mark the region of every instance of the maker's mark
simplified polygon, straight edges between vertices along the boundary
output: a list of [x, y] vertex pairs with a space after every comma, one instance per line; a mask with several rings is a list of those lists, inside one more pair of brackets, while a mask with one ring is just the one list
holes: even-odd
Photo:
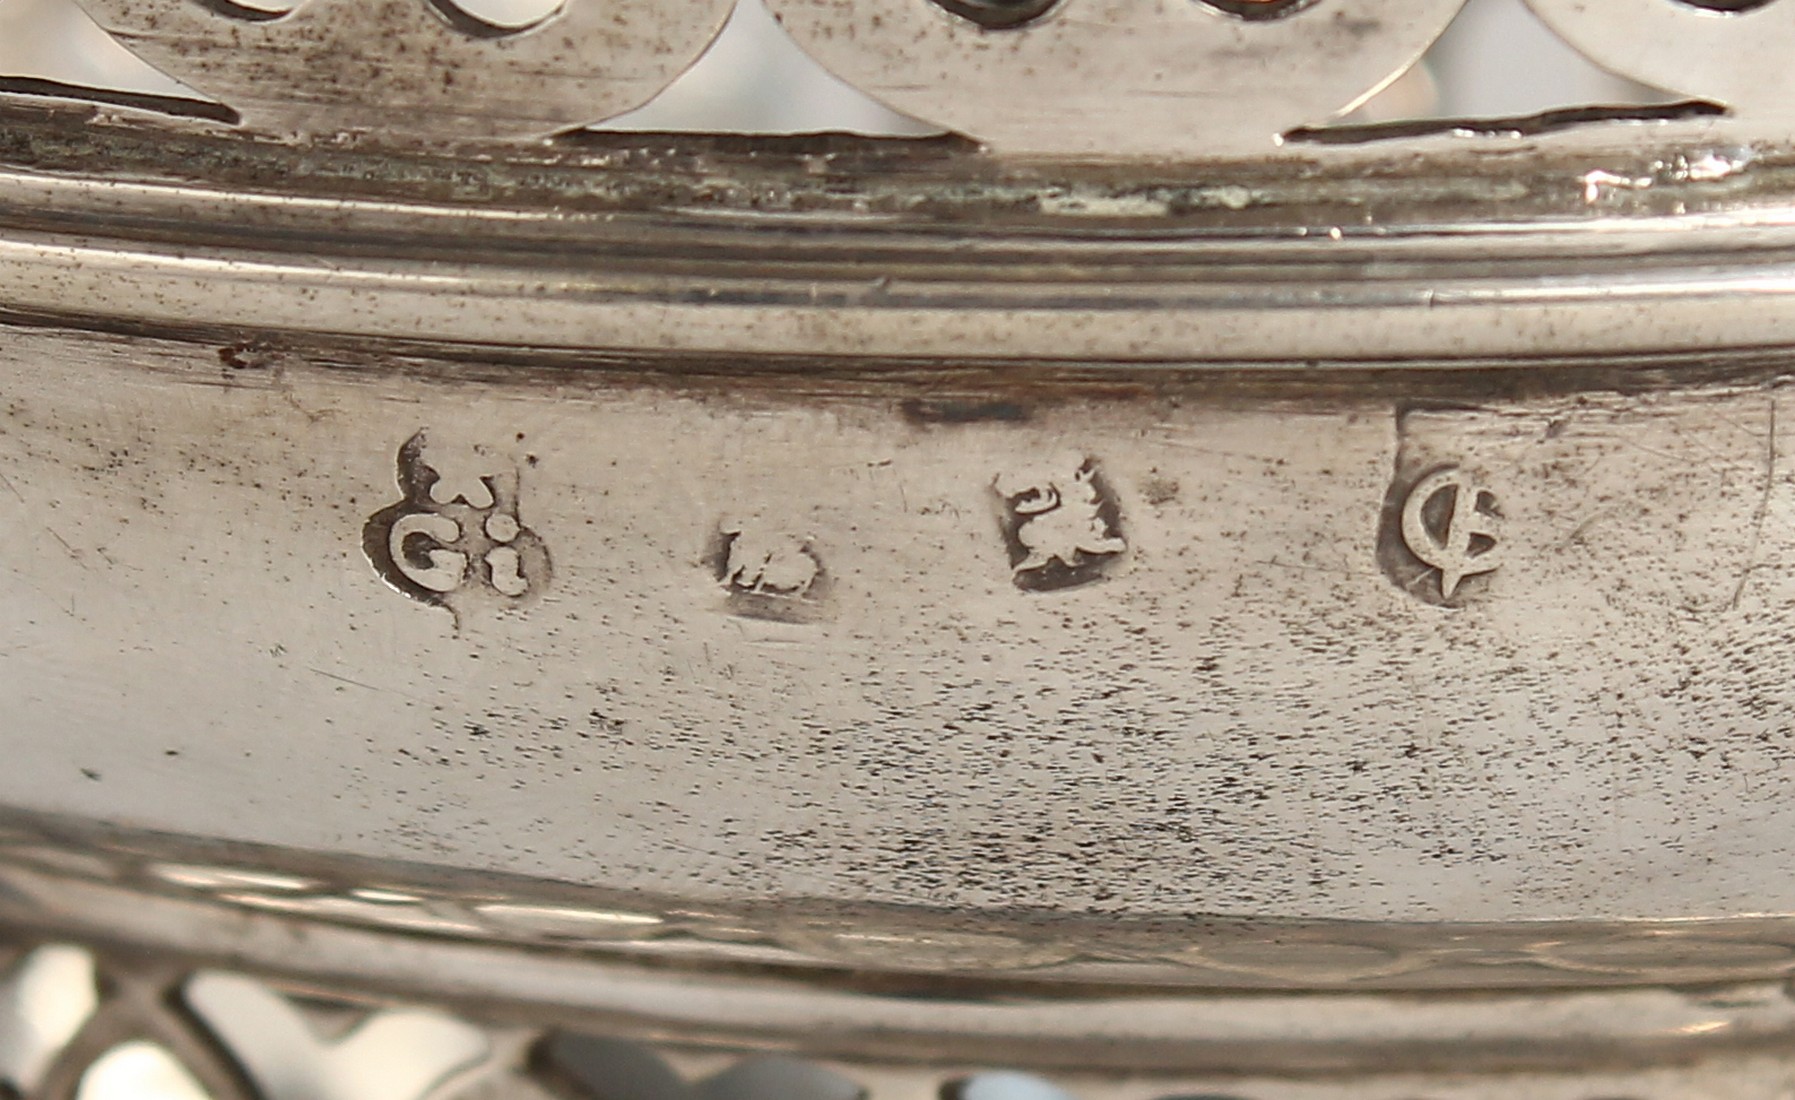
[[1129, 548], [1121, 531], [1118, 505], [1093, 459], [1073, 457], [1048, 468], [1001, 473], [992, 484], [1002, 503], [1002, 531], [1009, 549], [1014, 583], [1023, 590], [1042, 591], [1069, 588], [1098, 580]]
[[398, 451], [398, 483], [404, 499], [370, 516], [363, 533], [363, 550], [376, 571], [389, 585], [417, 601], [447, 607], [459, 617], [476, 606], [516, 606], [531, 600], [548, 584], [551, 560], [542, 539], [521, 521], [518, 511], [519, 474], [515, 466], [501, 467], [482, 458], [480, 464], [448, 477], [428, 455], [427, 433], [419, 430]]

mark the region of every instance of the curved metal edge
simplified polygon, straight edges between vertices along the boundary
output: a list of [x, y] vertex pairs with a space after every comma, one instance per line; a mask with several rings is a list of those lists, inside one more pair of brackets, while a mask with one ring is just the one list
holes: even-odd
[[767, 971], [678, 969], [359, 929], [239, 911], [12, 868], [4, 871], [0, 920], [19, 929], [157, 953], [345, 992], [439, 1000], [491, 1019], [595, 1027], [624, 1036], [701, 1046], [785, 1048], [805, 1055], [1154, 1073], [1227, 1071], [1293, 1074], [1442, 1069], [1469, 1071], [1558, 1069], [1610, 1064], [1650, 1065], [1724, 1053], [1785, 1047], [1795, 1032], [1795, 1006], [1777, 985], [1752, 983], [1688, 992], [1660, 989], [1468, 995], [1243, 994], [1215, 997], [1142, 992], [1033, 995], [994, 988], [848, 989]]
[[[28, 930], [0, 929], [0, 996], [11, 1018], [38, 1028], [0, 1072], [28, 1098], [68, 1097], [124, 1050], [164, 1052], [170, 1068], [190, 1074], [219, 1099], [319, 1093], [376, 1081], [388, 1100], [422, 1100], [423, 1096], [607, 1096], [641, 1094], [643, 1078], [677, 1096], [692, 1092], [780, 1096], [902, 1098], [977, 1096], [993, 1088], [1019, 1089], [1056, 1100], [1175, 1100], [1180, 1097], [1252, 1097], [1261, 1100], [1416, 1096], [1472, 1098], [1519, 1095], [1570, 1100], [1604, 1097], [1711, 1095], [1741, 1100], [1786, 1097], [1795, 1064], [1772, 1044], [1743, 1049], [1704, 1047], [1691, 1059], [1579, 1064], [1515, 1071], [1467, 1046], [1464, 1060], [1431, 1072], [1401, 1056], [1366, 1070], [1309, 1072], [1301, 1065], [1275, 1067], [1259, 1073], [1223, 1070], [1199, 1073], [1046, 1066], [1023, 1072], [985, 1060], [916, 1062], [868, 1050], [841, 1057], [791, 1056], [792, 1039], [741, 1046], [694, 1044], [653, 1036], [623, 1038], [612, 1028], [589, 1030], [596, 1019], [558, 1021], [524, 1007], [471, 1002], [447, 1006], [309, 982], [192, 968], [194, 960], [164, 953], [35, 939]], [[1639, 1011], [1638, 998], [1579, 1005], [1587, 1013]], [[72, 1011], [32, 994], [48, 986], [69, 990]], [[1521, 1000], [1501, 1007], [1518, 1014], [1535, 1007]]]
[[438, 943], [443, 951], [508, 950], [562, 958], [570, 965], [666, 966], [734, 973], [747, 969], [850, 994], [877, 991], [910, 997], [925, 978], [927, 995], [1069, 998], [1166, 996], [1176, 991], [1349, 993], [1603, 988], [1778, 981], [1795, 972], [1795, 916], [1579, 923], [1422, 924], [1279, 920], [1193, 916], [1185, 920], [1071, 919], [1030, 914], [970, 915], [804, 899], [700, 907], [676, 898], [625, 895], [535, 879], [195, 839], [6, 810], [0, 841], [0, 917], [37, 926], [80, 928], [127, 940], [154, 932], [155, 924], [138, 927], [130, 899], [194, 912], [197, 922], [233, 927], [264, 920], [288, 920], [301, 927]]
[[14, 133], [24, 147], [0, 158], [0, 306], [12, 311], [155, 325], [183, 324], [538, 348], [746, 355], [864, 356], [1233, 365], [1330, 359], [1388, 362], [1782, 347], [1795, 343], [1795, 225], [1786, 170], [1764, 151], [1681, 149], [1497, 170], [1463, 156], [1382, 174], [1293, 171], [1290, 163], [1231, 174], [1223, 184], [1188, 168], [1154, 184], [1093, 169], [1002, 166], [969, 156], [715, 154], [631, 148], [563, 155], [540, 163], [371, 158], [212, 139], [150, 153], [136, 131], [70, 133], [47, 123]]
[[86, 319], [330, 334], [349, 337], [578, 349], [706, 354], [933, 357], [963, 361], [1019, 358], [1193, 365], [1330, 360], [1392, 363], [1549, 355], [1654, 353], [1784, 347], [1795, 343], [1795, 264], [1785, 259], [1724, 270], [1639, 267], [1629, 275], [1601, 281], [1580, 275], [1518, 280], [1430, 277], [1329, 287], [1261, 285], [1251, 291], [1174, 284], [1131, 294], [1046, 288], [1033, 302], [994, 301], [990, 286], [967, 282], [905, 287], [881, 276], [835, 282], [662, 278], [600, 270], [570, 277], [472, 264], [360, 263], [275, 254], [235, 255], [176, 247], [163, 250], [126, 242], [34, 238], [16, 232], [0, 242], [0, 300], [9, 311], [66, 317], [72, 302]]

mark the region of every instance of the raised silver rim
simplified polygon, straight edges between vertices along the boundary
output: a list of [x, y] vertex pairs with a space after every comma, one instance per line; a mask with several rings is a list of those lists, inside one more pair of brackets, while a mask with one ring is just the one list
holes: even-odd
[[615, 137], [612, 144], [485, 159], [267, 148], [212, 137], [83, 127], [78, 113], [12, 109], [15, 149], [0, 170], [0, 272], [9, 312], [191, 331], [199, 327], [520, 348], [549, 352], [1249, 366], [1327, 361], [1416, 366], [1546, 357], [1651, 355], [1765, 348], [1795, 342], [1795, 221], [1783, 159], [1772, 151], [1708, 148], [1697, 123], [1642, 125], [1643, 152], [1572, 150], [1548, 140], [1485, 164], [1475, 141], [1374, 174], [1353, 159], [1321, 169], [1293, 154], [1216, 183], [1202, 164], [1123, 174], [1099, 167], [991, 163], [926, 142], [801, 142], [743, 152], [741, 139]]

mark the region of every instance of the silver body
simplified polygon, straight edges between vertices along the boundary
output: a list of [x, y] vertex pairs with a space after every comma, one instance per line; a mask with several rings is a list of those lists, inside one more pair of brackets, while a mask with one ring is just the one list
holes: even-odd
[[[604, 1025], [688, 1052], [777, 1048], [877, 1068], [892, 1092], [933, 1091], [943, 1066], [1034, 1066], [1122, 1095], [1198, 1094], [1230, 1074], [1282, 1095], [1487, 1094], [1502, 1073], [1559, 1074], [1538, 1095], [1605, 1095], [1736, 1054], [1699, 1087], [1768, 1097], [1786, 1083], [1795, 900], [1790, 884], [1795, 528], [1786, 350], [1795, 339], [1792, 193], [1782, 101], [1701, 67], [1676, 86], [1710, 104], [1422, 131], [1315, 131], [1422, 50], [1455, 5], [1346, 2], [1229, 24], [1212, 8], [1107, 6], [1106, 33], [1080, 39], [1077, 0], [1006, 39], [925, 5], [775, 4], [787, 27], [840, 73], [967, 136], [899, 142], [550, 134], [636, 105], [721, 16], [653, 6], [601, 18], [582, 0], [538, 28], [478, 34], [398, 0], [267, 20], [171, 0], [93, 0], [118, 39], [226, 106], [6, 107], [0, 175], [1, 916], [17, 938], [72, 937], [166, 1005], [189, 968], [222, 965], [354, 999], [405, 994], [469, 1012], [507, 1067], [553, 1028]], [[1788, 0], [1732, 16], [1661, 0], [1703, 34], [1781, 34]], [[1213, 61], [1173, 88], [1119, 50], [1148, 41]], [[1219, 114], [1250, 74], [1315, 74]], [[1569, 40], [1587, 34], [1587, 4], [1537, 2]], [[47, 1096], [84, 1074], [80, 1041], [40, 1078]], [[1139, 78], [1128, 86], [1057, 80], [1056, 69]], [[404, 58], [364, 69], [376, 40]], [[1345, 51], [1323, 14], [1368, 43]]]
[[[1164, 378], [1143, 392], [1071, 402], [1011, 393], [936, 399], [870, 385], [632, 383], [574, 372], [485, 384], [316, 366], [289, 352], [261, 369], [222, 366], [214, 346], [148, 345], [121, 363], [111, 342], [26, 331], [7, 340], [8, 369], [29, 382], [6, 426], [6, 654], [14, 748], [0, 791], [8, 805], [192, 835], [433, 863], [716, 902], [828, 898], [936, 909], [1414, 921], [1712, 918], [1795, 909], [1778, 869], [1790, 856], [1789, 681], [1774, 673], [1791, 632], [1786, 563], [1795, 491], [1778, 458], [1795, 426], [1771, 385], [1724, 383], [1641, 399], [1585, 393], [1407, 411], [1375, 393], [1329, 400], [1216, 394], [1214, 386]], [[547, 546], [554, 572], [516, 602], [474, 577], [468, 603], [443, 608], [396, 591], [363, 554], [368, 517], [396, 501], [395, 452], [419, 429], [464, 485], [492, 475], [517, 479], [515, 515]], [[1443, 599], [1440, 571], [1391, 541], [1386, 502], [1443, 465], [1476, 470], [1502, 510], [1501, 562]], [[1096, 511], [1072, 491], [1019, 530], [1038, 547], [1014, 562], [1004, 536], [1003, 480], [1066, 487], [1089, 459], [1120, 514], [1100, 573], [1041, 591], [1025, 587], [1031, 562], [1081, 556], [1078, 519]], [[819, 564], [827, 585], [753, 595], [754, 578], [718, 570], [718, 542], [758, 535]]]

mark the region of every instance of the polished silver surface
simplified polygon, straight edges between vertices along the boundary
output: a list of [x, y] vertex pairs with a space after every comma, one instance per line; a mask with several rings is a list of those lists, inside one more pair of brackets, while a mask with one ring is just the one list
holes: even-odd
[[[1016, 1071], [1077, 1096], [1774, 1096], [1787, 1089], [1795, 893], [1789, 886], [1795, 499], [1788, 463], [1795, 184], [1767, 45], [1725, 52], [1732, 34], [1777, 41], [1790, 0], [1735, 11], [1671, 0], [1639, 19], [1541, 0], [1539, 13], [1589, 56], [1702, 101], [1459, 124], [1328, 125], [1427, 48], [1457, 3], [1087, 5], [773, 4], [788, 31], [847, 81], [954, 133], [923, 139], [634, 135], [579, 130], [642, 102], [704, 45], [723, 11], [569, 4], [508, 27], [466, 5], [318, 0], [291, 13], [171, 0], [93, 0], [112, 32], [199, 97], [149, 100], [0, 81], [0, 712], [5, 715], [0, 920], [21, 949], [10, 991], [73, 975], [84, 990], [41, 1027], [0, 1009], [0, 1071], [24, 1095], [98, 1100], [140, 1070], [217, 1100], [552, 1095], [630, 1100], [566, 1052], [599, 1036], [657, 1047], [656, 1095], [850, 1097], [869, 1090], [983, 1100], [981, 1072]], [[442, 1043], [370, 1086], [356, 1036], [410, 1027]], [[1662, 18], [1715, 37], [1675, 75], [1627, 46]], [[755, 1052], [817, 1060], [739, 1072]]]
[[[1348, 112], [1404, 70], [1437, 38], [1465, 0], [1338, 0], [1325, 4], [1256, 0], [1231, 5], [1130, 0], [1072, 0], [1050, 4], [972, 3], [959, 10], [930, 0], [886, 0], [848, 5], [825, 0], [774, 0], [769, 6], [800, 45], [855, 86], [904, 112], [970, 135], [1003, 152], [1116, 156], [1268, 153], [1284, 132]], [[995, 30], [986, 25], [991, 15], [1010, 18], [1033, 11], [1041, 14]]]
[[1795, 11], [1788, 3], [1718, 0], [1526, 0], [1531, 8], [1562, 37], [1597, 63], [1645, 83], [1683, 94], [1721, 102], [1766, 126], [1786, 126], [1791, 115], [1789, 73], [1783, 62], [1783, 46], [1795, 32]]
[[[1795, 910], [1776, 870], [1788, 857], [1787, 684], [1773, 673], [1790, 631], [1785, 559], [1787, 418], [1774, 371], [1632, 394], [1599, 388], [1501, 398], [1483, 373], [1306, 395], [1315, 371], [1241, 392], [1197, 374], [1111, 375], [1048, 393], [941, 379], [640, 375], [573, 369], [486, 373], [418, 358], [343, 364], [293, 345], [274, 352], [18, 327], [0, 353], [29, 391], [7, 394], [6, 649], [15, 768], [0, 780], [7, 804], [193, 835], [440, 863], [704, 901], [835, 899], [964, 911], [1418, 921], [1718, 918]], [[723, 551], [752, 529], [827, 587], [745, 586]], [[424, 520], [497, 502], [480, 530], [541, 548], [497, 569]], [[395, 465], [442, 475], [398, 506]]]
[[[1776, 869], [1786, 858], [1784, 496], [1780, 358], [1763, 346], [1782, 326], [1780, 160], [1754, 153], [1737, 178], [1685, 172], [1664, 182], [1680, 213], [1625, 208], [1569, 219], [1588, 197], [1543, 189], [1534, 207], [1448, 231], [1426, 203], [1347, 236], [1274, 228], [1281, 216], [1413, 187], [1355, 172], [1266, 185], [1265, 204], [1121, 220], [1044, 208], [1043, 172], [847, 145], [836, 152], [578, 152], [480, 169], [491, 203], [456, 207], [433, 190], [455, 160], [315, 152], [277, 197], [232, 184], [271, 150], [231, 151], [214, 182], [177, 175], [224, 143], [73, 123], [53, 113], [17, 116], [5, 198], [12, 320], [7, 337], [5, 661], [16, 766], [0, 783], [12, 807], [192, 837], [507, 874], [671, 906], [784, 907], [801, 921], [842, 903], [997, 929], [990, 966], [1043, 919], [1431, 923], [1497, 959], [1509, 946], [1488, 924], [1552, 921], [1604, 942], [1617, 922], [1727, 922], [1795, 911]], [[1153, 329], [1085, 323], [1067, 288], [1103, 282], [1166, 327], [1239, 316], [1252, 370], [1219, 335], [1156, 363], [1116, 352]], [[773, 179], [800, 205], [815, 156], [853, 186], [819, 185], [816, 211], [750, 212]], [[714, 326], [681, 354], [630, 316], [690, 317]], [[1491, 359], [1444, 289], [1458, 280], [1508, 359]], [[1438, 985], [1438, 966], [1377, 963], [1380, 981]], [[921, 296], [962, 343], [945, 361], [941, 328], [892, 303]], [[811, 357], [780, 360], [754, 341], [771, 331]], [[676, 189], [739, 182], [697, 210]], [[1786, 950], [1775, 937], [1749, 965], [1781, 974]], [[82, 178], [58, 170], [102, 147], [114, 155]], [[1691, 300], [1639, 290], [1654, 266]], [[1038, 201], [994, 217], [992, 188]], [[1341, 351], [1326, 365], [1295, 358], [1323, 340]], [[906, 218], [904, 196], [928, 193], [942, 205]], [[1151, 980], [1227, 983], [1201, 967]], [[1186, 947], [1174, 930], [1149, 971]], [[1119, 278], [1149, 256], [1164, 274]], [[1116, 186], [1065, 166], [1076, 187]], [[1526, 171], [1567, 179], [1543, 154]], [[707, 933], [690, 950], [728, 955]]]

